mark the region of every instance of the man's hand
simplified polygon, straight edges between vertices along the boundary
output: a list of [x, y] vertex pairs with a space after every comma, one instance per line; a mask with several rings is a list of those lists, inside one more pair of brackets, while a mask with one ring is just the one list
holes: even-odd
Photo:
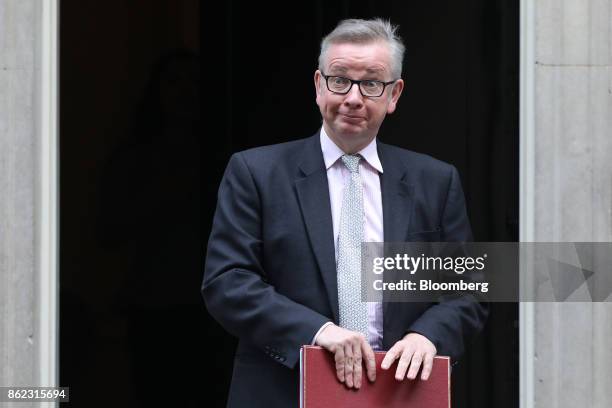
[[347, 330], [332, 324], [324, 328], [319, 334], [316, 339], [316, 344], [326, 349], [334, 354], [337, 377], [339, 381], [345, 383], [346, 387], [360, 389], [362, 382], [362, 361], [364, 361], [366, 366], [367, 376], [371, 382], [375, 381], [376, 375], [376, 368], [374, 352], [369, 344], [366, 340], [363, 334]]
[[[386, 354], [380, 367], [385, 370], [389, 369], [395, 360], [399, 358], [399, 361], [396, 372], [395, 377], [398, 381], [402, 381], [405, 377], [412, 380], [416, 378], [419, 368], [423, 365], [421, 379], [426, 381], [429, 377], [433, 366], [433, 360], [437, 352], [437, 350], [433, 343], [424, 336], [417, 333], [408, 333], [404, 338], [396, 343]], [[409, 366], [408, 374], [405, 373]]]

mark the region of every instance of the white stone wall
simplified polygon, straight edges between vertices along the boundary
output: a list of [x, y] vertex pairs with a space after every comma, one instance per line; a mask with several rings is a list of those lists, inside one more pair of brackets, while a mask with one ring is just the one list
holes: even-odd
[[[534, 38], [534, 122], [533, 159], [534, 195], [533, 240], [538, 241], [612, 241], [612, 0], [536, 0], [535, 4], [533, 32]], [[612, 405], [612, 303], [536, 303], [533, 309], [533, 400], [526, 406], [563, 408], [570, 407], [608, 408]]]
[[[50, 92], [50, 84], [55, 81], [55, 69], [50, 69], [51, 54], [50, 45], [56, 37], [57, 28], [49, 16], [56, 18], [56, 0], [0, 0], [0, 386], [53, 386], [56, 379], [55, 344], [57, 324], [54, 317], [56, 301], [55, 248], [56, 240], [50, 233], [56, 222], [51, 191], [55, 191], [55, 163], [49, 152], [55, 149], [56, 140], [52, 140], [54, 121], [49, 106], [56, 105]], [[2, 407], [51, 406], [48, 404], [0, 403]]]
[[39, 33], [36, 29], [37, 1], [0, 1], [0, 323], [0, 386], [31, 385], [35, 383], [36, 356], [35, 309], [35, 207], [34, 198], [35, 192], [36, 146], [35, 121], [37, 117], [35, 53], [38, 47], [36, 37]]

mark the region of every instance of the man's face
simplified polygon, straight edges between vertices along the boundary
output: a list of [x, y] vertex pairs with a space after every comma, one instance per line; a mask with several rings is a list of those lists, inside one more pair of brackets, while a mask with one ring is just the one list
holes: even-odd
[[[387, 86], [382, 96], [378, 97], [365, 97], [361, 95], [359, 88], [356, 84], [352, 86], [348, 93], [344, 95], [334, 93], [328, 90], [321, 71], [317, 70], [314, 77], [316, 90], [316, 101], [322, 115], [326, 132], [338, 145], [365, 147], [376, 135], [383, 121], [386, 114], [394, 111], [403, 87], [403, 80], [399, 80], [394, 84]], [[323, 74], [328, 75], [340, 76], [355, 80], [369, 79], [386, 82], [396, 79], [392, 77], [390, 65], [391, 60], [389, 46], [383, 42], [374, 42], [367, 44], [332, 44], [328, 49]]]

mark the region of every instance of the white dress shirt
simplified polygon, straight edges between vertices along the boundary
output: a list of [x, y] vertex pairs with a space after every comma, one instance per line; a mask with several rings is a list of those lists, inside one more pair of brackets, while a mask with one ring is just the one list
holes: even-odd
[[[377, 150], [375, 139], [358, 153], [364, 159], [359, 162], [359, 167], [363, 188], [363, 201], [365, 217], [364, 233], [363, 242], [384, 242], [382, 200], [379, 174], [384, 173]], [[335, 251], [337, 260], [338, 241], [340, 218], [344, 188], [350, 177], [350, 172], [339, 158], [345, 154], [329, 137], [321, 127], [320, 136], [320, 141], [327, 174], [332, 217]], [[382, 350], [383, 322], [383, 310], [381, 302], [368, 302], [368, 341], [374, 350]], [[313, 343], [320, 332], [331, 323], [327, 323], [320, 328], [314, 338]]]

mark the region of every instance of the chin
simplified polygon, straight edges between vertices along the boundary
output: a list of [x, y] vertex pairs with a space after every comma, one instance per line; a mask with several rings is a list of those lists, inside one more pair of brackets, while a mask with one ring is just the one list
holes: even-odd
[[337, 132], [340, 134], [350, 137], [359, 137], [363, 135], [365, 133], [366, 129], [365, 129], [361, 126], [350, 124], [344, 123], [342, 123], [337, 126]]

